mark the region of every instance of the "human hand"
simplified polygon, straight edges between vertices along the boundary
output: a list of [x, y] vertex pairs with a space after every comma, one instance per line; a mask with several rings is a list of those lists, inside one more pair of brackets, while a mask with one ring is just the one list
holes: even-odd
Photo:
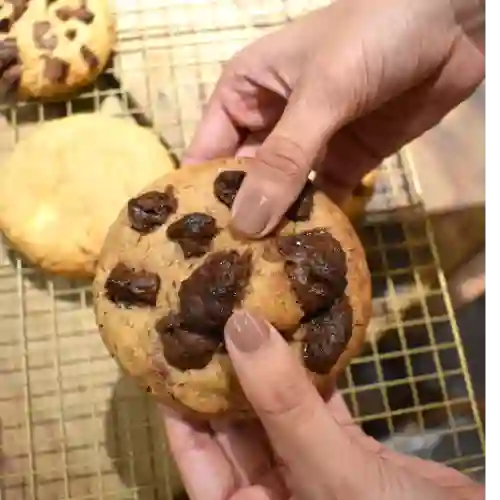
[[483, 80], [485, 69], [483, 41], [484, 31], [484, 0], [337, 0], [327, 7], [316, 11], [257, 41], [241, 51], [226, 65], [206, 108], [204, 116], [186, 153], [185, 162], [190, 163], [236, 154], [254, 157], [255, 161], [233, 204], [233, 226], [250, 236], [262, 236], [271, 231], [301, 190], [311, 169], [316, 169], [318, 183], [336, 202], [343, 202], [365, 174], [403, 146], [435, 125], [450, 111], [469, 96]]
[[245, 394], [255, 410], [260, 422], [224, 423], [209, 425], [190, 424], [166, 410], [166, 426], [172, 452], [178, 465], [191, 500], [357, 500], [478, 500], [484, 498], [484, 488], [453, 469], [434, 463], [395, 453], [366, 435], [353, 421], [340, 394], [336, 393], [325, 403], [309, 380], [305, 372], [279, 333], [259, 318], [241, 311], [233, 314], [226, 326], [225, 334], [227, 350]]

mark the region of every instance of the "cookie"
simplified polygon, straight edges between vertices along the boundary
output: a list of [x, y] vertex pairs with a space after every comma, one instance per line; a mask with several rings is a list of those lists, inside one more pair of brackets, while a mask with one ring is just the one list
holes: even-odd
[[49, 99], [68, 94], [94, 81], [106, 66], [115, 42], [115, 24], [113, 16], [106, 0], [3, 0], [3, 5], [0, 11], [0, 95], [12, 98], [45, 98]]
[[346, 215], [324, 195], [308, 184], [275, 233], [261, 240], [244, 240], [229, 229], [230, 209], [251, 159], [214, 161], [173, 171], [158, 179], [129, 200], [108, 233], [99, 261], [93, 288], [96, 319], [105, 345], [121, 366], [160, 401], [196, 418], [247, 417], [253, 414], [236, 380], [224, 346], [223, 327], [234, 310], [244, 308], [263, 316], [280, 331], [323, 395], [331, 387], [337, 375], [359, 351], [364, 342], [371, 311], [371, 283], [363, 249]]
[[349, 198], [348, 198], [342, 203], [341, 208], [352, 222], [357, 222], [364, 216], [366, 208], [372, 197], [375, 191], [375, 187], [378, 171], [374, 170], [364, 176], [362, 180], [354, 190]]
[[173, 159], [153, 132], [125, 119], [95, 113], [78, 115], [55, 120], [41, 125], [25, 139], [20, 141], [4, 165], [0, 166], [0, 226], [11, 245], [26, 256], [28, 260], [45, 270], [67, 276], [82, 277], [93, 277], [97, 259], [107, 232], [125, 202], [141, 187], [175, 167]]

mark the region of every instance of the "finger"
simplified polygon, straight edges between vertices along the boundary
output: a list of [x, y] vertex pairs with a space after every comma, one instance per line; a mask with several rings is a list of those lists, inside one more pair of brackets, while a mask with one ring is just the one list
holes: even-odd
[[230, 500], [287, 500], [291, 497], [283, 490], [278, 493], [274, 487], [270, 488], [268, 486], [259, 484], [241, 490], [236, 493]]
[[183, 164], [194, 164], [222, 157], [229, 157], [235, 154], [242, 139], [240, 135], [240, 130], [227, 112], [223, 104], [223, 98], [224, 86], [228, 84], [222, 79], [216, 87], [206, 107], [201, 120], [189, 145], [185, 153], [183, 160]]
[[[431, 76], [419, 86], [404, 93], [384, 106], [363, 117], [341, 130], [329, 141], [328, 150], [317, 177], [317, 181], [322, 189], [336, 202], [342, 202], [349, 195], [366, 173], [379, 165], [382, 161], [434, 126], [460, 103], [469, 97], [476, 88], [483, 72], [484, 61], [477, 57], [473, 46], [465, 46], [454, 52], [445, 66]], [[453, 85], [457, 75], [461, 75], [460, 86]]]
[[272, 452], [261, 424], [257, 421], [245, 422], [225, 423], [214, 423], [212, 426], [215, 432], [215, 439], [233, 466], [233, 470], [237, 480], [238, 485], [242, 487], [257, 483], [259, 479], [263, 477], [271, 471], [273, 465], [272, 460]]
[[182, 477], [184, 485], [189, 496], [190, 500], [226, 500], [236, 490], [235, 478], [232, 472], [232, 468], [220, 447], [212, 437], [206, 427], [188, 423], [177, 416], [165, 411], [165, 423], [171, 451], [175, 459]]
[[359, 473], [374, 477], [376, 465], [368, 460], [363, 449], [354, 442], [330, 414], [326, 405], [310, 381], [305, 371], [278, 332], [261, 319], [243, 311], [237, 311], [228, 321], [225, 331], [227, 348], [243, 390], [263, 424], [273, 447], [280, 458], [290, 471], [290, 476], [295, 480], [295, 487], [307, 497], [318, 498], [328, 498], [338, 481], [351, 479], [358, 483]]
[[340, 125], [341, 116], [335, 116], [331, 107], [325, 106], [319, 101], [313, 88], [299, 86], [296, 91], [291, 94], [289, 102], [276, 126], [257, 150], [233, 205], [232, 212], [232, 225], [239, 232], [251, 237], [262, 237], [274, 229], [290, 206], [297, 198], [303, 187], [314, 164], [336, 127]]

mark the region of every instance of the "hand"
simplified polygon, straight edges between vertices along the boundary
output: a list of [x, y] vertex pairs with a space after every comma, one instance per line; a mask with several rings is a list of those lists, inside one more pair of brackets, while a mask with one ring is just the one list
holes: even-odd
[[484, 78], [484, 0], [337, 0], [327, 7], [313, 12], [277, 31], [260, 39], [237, 54], [227, 65], [209, 101], [202, 120], [186, 153], [185, 163], [191, 163], [235, 154], [255, 156], [254, 165], [242, 186], [233, 206], [233, 225], [241, 232], [250, 236], [262, 236], [271, 231], [301, 190], [311, 169], [317, 169], [318, 184], [337, 202], [343, 201], [366, 173], [403, 146], [435, 125], [451, 110], [471, 95]]
[[191, 500], [362, 500], [472, 500], [484, 498], [484, 488], [453, 469], [390, 451], [364, 433], [353, 421], [341, 396], [337, 393], [325, 404], [280, 334], [261, 319], [241, 311], [235, 313], [227, 324], [225, 333], [227, 349], [242, 387], [261, 422], [232, 423], [204, 426], [191, 424], [167, 412], [166, 425], [171, 448], [178, 465]]

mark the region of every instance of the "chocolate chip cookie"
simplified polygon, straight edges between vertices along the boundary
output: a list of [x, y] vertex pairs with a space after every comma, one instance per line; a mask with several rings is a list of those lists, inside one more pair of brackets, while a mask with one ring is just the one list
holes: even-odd
[[0, 95], [10, 98], [53, 98], [67, 94], [92, 82], [107, 64], [115, 41], [115, 22], [106, 0], [0, 0]]
[[136, 191], [137, 187], [148, 183], [174, 168], [173, 158], [151, 130], [146, 129], [126, 119], [91, 113], [59, 119], [41, 125], [25, 139], [20, 141], [4, 165], [0, 165], [0, 226], [11, 245], [25, 255], [29, 261], [50, 272], [77, 277], [93, 277], [97, 259], [107, 232], [123, 205]]
[[261, 240], [244, 240], [229, 229], [230, 209], [252, 160], [218, 160], [173, 171], [160, 178], [130, 199], [109, 231], [99, 261], [93, 288], [96, 319], [105, 344], [120, 365], [161, 402], [200, 419], [223, 416], [242, 417], [252, 415], [247, 402], [237, 383], [224, 344], [223, 328], [234, 310], [242, 308], [259, 313], [279, 330], [322, 393], [331, 388], [336, 376], [359, 350], [364, 341], [371, 312], [371, 290], [369, 273], [362, 247], [346, 215], [311, 184], [307, 185], [273, 234]]

